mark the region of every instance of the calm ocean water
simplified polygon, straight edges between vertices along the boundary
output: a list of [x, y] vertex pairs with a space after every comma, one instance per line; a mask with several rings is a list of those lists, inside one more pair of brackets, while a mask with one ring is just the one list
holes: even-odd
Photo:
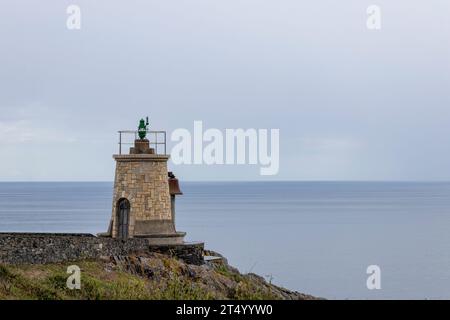
[[[238, 183], [234, 182], [216, 183], [185, 182], [181, 184], [184, 195], [177, 199], [177, 229], [188, 233], [187, 240], [204, 240], [207, 247], [222, 253], [243, 272], [254, 272], [273, 279], [274, 283], [303, 292], [329, 298], [360, 298], [364, 299], [383, 298], [450, 298], [450, 183], [342, 182], [258, 182]], [[110, 216], [112, 192], [112, 183], [0, 183], [0, 231], [59, 232], [102, 232], [106, 230]], [[366, 287], [366, 267], [373, 264], [380, 265], [382, 289], [369, 291]]]

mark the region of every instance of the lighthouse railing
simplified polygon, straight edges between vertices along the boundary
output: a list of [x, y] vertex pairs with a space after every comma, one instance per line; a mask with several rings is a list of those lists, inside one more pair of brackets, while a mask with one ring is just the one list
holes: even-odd
[[[147, 138], [149, 141], [150, 147], [154, 147], [156, 154], [160, 154], [167, 155], [166, 138], [166, 131], [147, 131]], [[119, 155], [122, 155], [123, 147], [130, 146], [134, 145], [134, 140], [137, 140], [139, 138], [137, 130], [122, 130], [118, 131], [119, 135], [119, 143], [118, 141], [119, 149]], [[132, 139], [132, 141], [129, 140]]]

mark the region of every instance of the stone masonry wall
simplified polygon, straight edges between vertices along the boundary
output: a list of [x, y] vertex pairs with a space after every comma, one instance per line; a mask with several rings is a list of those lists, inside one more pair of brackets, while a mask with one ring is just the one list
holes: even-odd
[[157, 252], [172, 255], [192, 264], [202, 264], [204, 244], [200, 243], [172, 245], [149, 245], [148, 241], [144, 238], [136, 238], [123, 241], [110, 238], [97, 237], [89, 234], [46, 234], [24, 233], [0, 233], [0, 263], [11, 264], [37, 264], [56, 263], [74, 261], [86, 259], [97, 259], [103, 256], [124, 256], [135, 253]]
[[117, 228], [116, 219], [117, 202], [122, 198], [128, 199], [131, 205], [129, 227], [129, 236], [133, 237], [136, 224], [142, 222], [160, 220], [171, 220], [171, 209], [170, 198], [167, 174], [167, 162], [168, 156], [154, 155], [125, 155], [121, 156], [116, 156], [116, 170], [114, 187], [112, 221], [113, 219], [112, 232], [112, 236], [116, 237]]

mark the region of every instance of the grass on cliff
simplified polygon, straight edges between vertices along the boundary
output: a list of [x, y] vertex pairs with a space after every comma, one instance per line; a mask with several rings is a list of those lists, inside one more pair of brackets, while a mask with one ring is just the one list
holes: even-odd
[[245, 277], [231, 272], [225, 268], [217, 268], [216, 273], [217, 277], [225, 277], [237, 284], [233, 291], [225, 293], [217, 293], [202, 285], [200, 281], [187, 278], [178, 272], [179, 263], [172, 259], [164, 259], [163, 263], [170, 272], [170, 276], [157, 281], [117, 269], [109, 270], [101, 261], [84, 261], [73, 263], [81, 268], [81, 290], [68, 290], [66, 283], [70, 274], [66, 273], [68, 264], [30, 265], [13, 266], [0, 264], [0, 299], [27, 299], [50, 300], [68, 299], [113, 300], [117, 299], [124, 300], [144, 300], [161, 299], [178, 300], [230, 298], [235, 299], [271, 299], [275, 298], [269, 290], [263, 290], [257, 287]]
[[67, 299], [151, 299], [152, 297], [146, 287], [145, 280], [127, 273], [119, 272], [115, 272], [107, 273], [99, 263], [95, 262], [80, 262], [76, 264], [82, 269], [82, 285], [81, 290], [71, 290], [67, 288], [66, 281], [69, 276], [66, 272], [66, 266], [56, 264], [48, 265], [44, 265], [10, 266], [0, 265], [0, 299], [35, 299], [44, 300]]

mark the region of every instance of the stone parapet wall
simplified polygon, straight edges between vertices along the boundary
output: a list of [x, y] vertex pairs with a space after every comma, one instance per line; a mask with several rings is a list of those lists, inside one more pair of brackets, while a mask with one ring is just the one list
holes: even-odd
[[192, 264], [203, 264], [204, 243], [189, 243], [169, 245], [156, 245], [150, 244], [150, 239], [140, 238], [135, 238], [124, 241], [108, 238], [99, 237], [89, 234], [50, 234], [28, 233], [0, 233], [0, 263], [11, 264], [41, 264], [74, 261], [88, 259], [97, 259], [103, 256], [127, 256], [125, 255], [153, 252], [157, 252], [172, 255]]

